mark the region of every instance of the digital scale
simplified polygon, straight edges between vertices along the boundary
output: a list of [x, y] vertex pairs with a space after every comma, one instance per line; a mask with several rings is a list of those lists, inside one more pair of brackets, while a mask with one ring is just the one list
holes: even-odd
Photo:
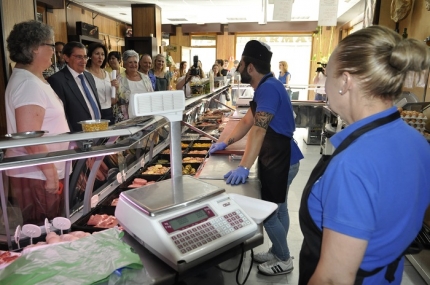
[[175, 186], [182, 185], [182, 189], [172, 189], [172, 180], [165, 180], [144, 187], [122, 192], [116, 208], [115, 215], [121, 225], [129, 233], [140, 243], [175, 270], [180, 271], [201, 263], [241, 243], [255, 234], [258, 228], [256, 223], [245, 212], [223, 189], [190, 176], [182, 176], [182, 184], [176, 180]]
[[172, 91], [162, 91], [130, 95], [129, 113], [131, 117], [153, 115], [158, 114], [168, 118], [170, 125], [170, 149], [171, 179], [127, 191], [121, 193], [115, 211], [115, 215], [121, 226], [141, 244], [174, 269], [179, 272], [195, 266], [241, 243], [255, 234], [258, 229], [257, 225], [231, 197], [225, 193], [225, 190], [216, 186], [188, 176], [182, 176], [181, 131], [181, 124], [183, 112], [185, 105], [184, 92], [180, 90]]

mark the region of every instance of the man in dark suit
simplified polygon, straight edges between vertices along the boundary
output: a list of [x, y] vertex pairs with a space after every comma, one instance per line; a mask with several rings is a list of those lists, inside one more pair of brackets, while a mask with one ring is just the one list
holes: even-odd
[[86, 120], [100, 119], [100, 112], [101, 106], [97, 94], [97, 90], [93, 76], [85, 70], [86, 63], [88, 59], [85, 46], [79, 42], [68, 42], [63, 48], [63, 56], [67, 66], [50, 77], [48, 81], [52, 88], [63, 102], [66, 116], [70, 130], [74, 132], [82, 131], [82, 127], [78, 122]]

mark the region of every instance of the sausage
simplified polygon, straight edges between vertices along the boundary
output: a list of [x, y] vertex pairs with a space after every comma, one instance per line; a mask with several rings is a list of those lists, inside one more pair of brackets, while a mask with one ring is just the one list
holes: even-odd
[[136, 178], [133, 180], [133, 184], [139, 184], [143, 185], [147, 184], [147, 180], [140, 178]]

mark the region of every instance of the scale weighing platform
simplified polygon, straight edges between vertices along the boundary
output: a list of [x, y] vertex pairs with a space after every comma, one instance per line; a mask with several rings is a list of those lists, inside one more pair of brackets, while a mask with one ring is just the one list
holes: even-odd
[[210, 259], [215, 256], [234, 247], [251, 237], [257, 232], [258, 226], [232, 198], [222, 188], [188, 176], [181, 176], [121, 193], [115, 212], [115, 216], [126, 231], [132, 235], [135, 239], [167, 264], [177, 271], [183, 271]]

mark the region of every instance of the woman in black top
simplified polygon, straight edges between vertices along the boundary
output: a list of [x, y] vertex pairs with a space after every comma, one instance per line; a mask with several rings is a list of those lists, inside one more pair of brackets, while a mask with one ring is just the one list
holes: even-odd
[[158, 54], [158, 55], [154, 57], [153, 64], [153, 68], [149, 71], [154, 75], [155, 75], [156, 80], [155, 87], [155, 91], [159, 91], [170, 90], [172, 89], [171, 83], [171, 79], [172, 77], [169, 71], [165, 71], [166, 67], [165, 61], [165, 57], [161, 54]]

